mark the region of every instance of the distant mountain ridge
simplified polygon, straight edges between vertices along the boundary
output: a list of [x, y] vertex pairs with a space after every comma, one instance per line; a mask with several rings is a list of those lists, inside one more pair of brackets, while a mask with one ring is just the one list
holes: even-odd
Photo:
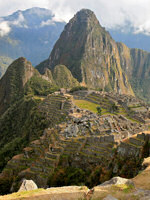
[[146, 32], [142, 32], [139, 30], [134, 28], [131, 23], [127, 22], [125, 25], [118, 27], [111, 28], [107, 28], [107, 30], [108, 30], [115, 41], [124, 43], [125, 44], [130, 48], [137, 48], [142, 49], [146, 51], [150, 52], [150, 46], [147, 44], [150, 44], [150, 34]]
[[35, 8], [28, 9], [24, 11], [18, 11], [9, 16], [4, 17], [0, 17], [0, 55], [9, 57], [13, 59], [20, 57], [25, 57], [32, 62], [33, 66], [37, 64], [48, 57], [49, 52], [51, 51], [55, 42], [58, 38], [65, 25], [65, 22], [57, 20], [50, 10], [47, 9], [34, 7]]

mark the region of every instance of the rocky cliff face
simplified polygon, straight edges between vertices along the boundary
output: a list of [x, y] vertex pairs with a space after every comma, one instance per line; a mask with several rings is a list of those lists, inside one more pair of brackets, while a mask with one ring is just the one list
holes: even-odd
[[147, 52], [139, 49], [130, 49], [125, 45], [122, 43], [118, 43], [118, 47], [120, 56], [121, 65], [124, 72], [126, 73], [129, 80], [134, 91], [137, 96], [146, 100], [149, 101], [150, 97], [150, 90], [149, 86], [150, 82], [150, 53]]
[[123, 72], [121, 67], [119, 53], [117, 45], [106, 30], [101, 27], [94, 13], [89, 10], [83, 9], [74, 16], [66, 26], [58, 41], [57, 41], [51, 54], [48, 61], [42, 66], [47, 67], [53, 70], [56, 65], [61, 64], [65, 65], [69, 68], [73, 75], [78, 81], [87, 86], [91, 88], [113, 90], [120, 93], [129, 94], [133, 95], [133, 92], [127, 78], [126, 74]]

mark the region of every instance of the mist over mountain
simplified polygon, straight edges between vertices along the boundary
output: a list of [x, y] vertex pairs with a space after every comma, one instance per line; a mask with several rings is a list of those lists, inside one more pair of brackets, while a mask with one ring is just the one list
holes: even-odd
[[48, 57], [49, 53], [52, 49], [55, 42], [58, 38], [65, 25], [65, 22], [57, 20], [54, 15], [51, 11], [47, 9], [34, 7], [35, 8], [28, 9], [24, 11], [19, 10], [11, 15], [10, 16], [2, 17], [0, 19], [0, 55], [9, 57], [15, 59], [22, 56], [25, 57], [32, 62], [33, 66], [37, 64], [43, 60]]
[[137, 48], [145, 50], [150, 52], [150, 45], [147, 44], [150, 44], [150, 34], [147, 32], [141, 32], [141, 31], [134, 28], [132, 24], [128, 22], [125, 26], [119, 26], [111, 29], [111, 28], [106, 29], [110, 32], [110, 33], [114, 40], [118, 42], [122, 42], [126, 44], [129, 48]]

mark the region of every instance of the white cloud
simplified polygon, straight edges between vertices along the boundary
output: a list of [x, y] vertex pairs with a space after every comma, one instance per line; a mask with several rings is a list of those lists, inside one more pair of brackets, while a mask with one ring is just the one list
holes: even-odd
[[8, 22], [9, 26], [12, 27], [10, 26], [15, 26], [19, 27], [28, 28], [27, 24], [26, 26], [26, 21], [24, 17], [20, 11], [18, 18], [18, 19], [11, 21]]
[[29, 27], [25, 24], [25, 20], [23, 15], [21, 14], [23, 13], [19, 13], [18, 19], [10, 21], [6, 21], [2, 18], [0, 18], [0, 37], [2, 37], [9, 34], [11, 30], [11, 27], [14, 26], [26, 28], [27, 28]]
[[42, 21], [40, 26], [42, 27], [51, 25], [55, 25], [55, 21], [51, 20], [46, 20], [48, 21]]
[[59, 18], [58, 17], [57, 19], [55, 15], [53, 18], [46, 21], [42, 21], [40, 26], [42, 27], [52, 25], [56, 25], [56, 22], [63, 22], [65, 21]]
[[87, 8], [93, 10], [96, 14], [99, 20], [102, 25], [108, 28], [111, 28], [119, 26], [123, 26], [128, 20], [132, 25], [137, 32], [138, 29], [138, 31], [146, 33], [146, 34], [150, 32], [150, 0], [75, 0], [77, 1], [71, 0], [35, 0], [28, 0], [24, 1], [16, 0], [11, 1], [9, 0], [0, 0], [0, 11], [1, 15], [7, 15], [19, 9], [25, 9], [33, 7], [42, 7], [51, 9], [55, 14], [56, 19], [62, 19], [66, 21], [67, 21], [79, 10], [83, 8]]
[[150, 0], [78, 0], [74, 1], [70, 0], [57, 0], [49, 2], [49, 7], [53, 10], [57, 17], [62, 18], [67, 21], [79, 10], [83, 8], [87, 8], [93, 10], [98, 18], [101, 24], [107, 28], [114, 28], [120, 26], [124, 26], [128, 21], [133, 26], [135, 30], [139, 30], [141, 32], [145, 34], [149, 34], [150, 32]]
[[10, 29], [9, 25], [7, 21], [4, 21], [0, 22], [0, 37], [2, 37], [8, 34], [11, 30], [11, 27]]
[[24, 25], [25, 21], [25, 19], [21, 12], [20, 12], [18, 17], [19, 18], [13, 21], [8, 22], [10, 23], [8, 24], [13, 25], [20, 27], [24, 27], [25, 23]]

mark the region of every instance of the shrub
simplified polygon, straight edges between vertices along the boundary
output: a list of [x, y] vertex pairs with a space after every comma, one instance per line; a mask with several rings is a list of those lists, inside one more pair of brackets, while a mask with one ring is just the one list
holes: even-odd
[[102, 111], [101, 107], [99, 105], [97, 108], [97, 114], [100, 115], [101, 115]]
[[88, 88], [83, 86], [76, 86], [78, 87], [73, 87], [70, 91], [70, 93], [72, 93], [76, 91], [84, 90], [88, 90]]

